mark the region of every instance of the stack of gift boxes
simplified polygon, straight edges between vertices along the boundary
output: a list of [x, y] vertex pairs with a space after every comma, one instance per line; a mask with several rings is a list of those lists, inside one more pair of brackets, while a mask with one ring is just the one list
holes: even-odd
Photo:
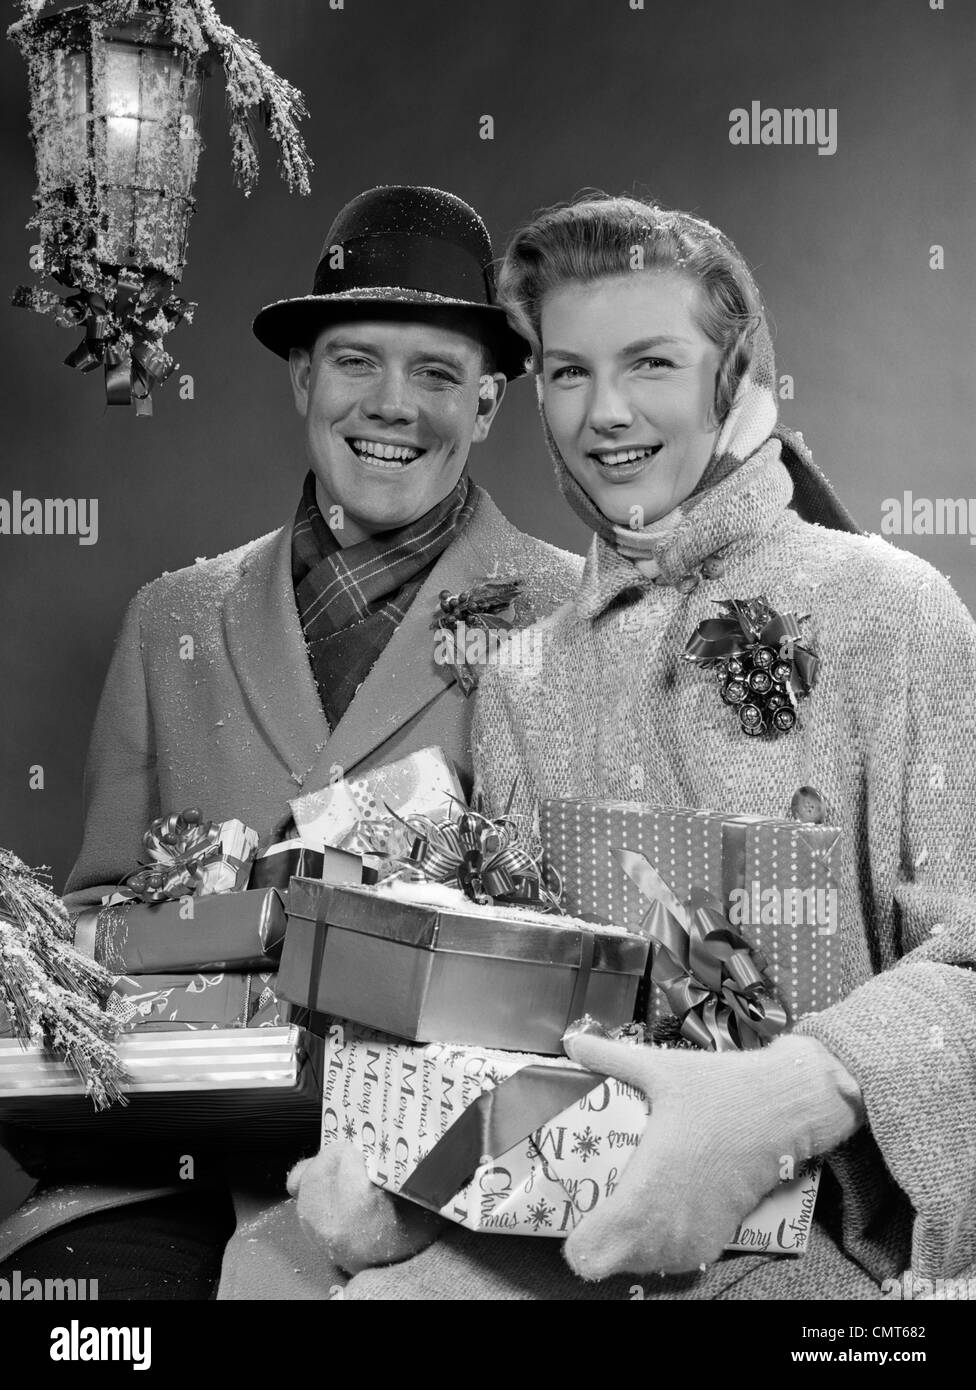
[[104, 1006], [120, 1030], [118, 1052], [128, 1077], [123, 1089], [127, 1104], [97, 1114], [76, 1071], [39, 1041], [15, 1038], [12, 1023], [0, 1012], [0, 1122], [55, 1132], [92, 1132], [106, 1139], [183, 1135], [233, 1146], [246, 1136], [249, 1148], [283, 1141], [317, 1144], [321, 1117], [320, 1038], [306, 1025], [308, 1012], [280, 1002], [276, 978], [285, 936], [288, 884], [295, 877], [325, 885], [372, 882], [402, 845], [403, 828], [386, 809], [388, 799], [408, 812], [447, 813], [462, 795], [454, 770], [433, 750], [356, 780], [340, 781], [294, 803], [305, 833], [260, 849], [258, 835], [238, 819], [209, 824], [195, 808], [155, 820], [144, 835], [144, 861], [97, 907], [84, 910], [75, 919], [75, 949], [98, 962], [116, 978]]
[[[317, 1013], [324, 1038], [323, 1144], [349, 1139], [361, 1149], [372, 1181], [472, 1229], [559, 1237], [609, 1196], [651, 1117], [645, 1096], [615, 1079], [595, 1076], [562, 1056], [561, 1038], [568, 1024], [586, 1014], [637, 1046], [652, 1036], [679, 1045], [719, 1048], [763, 1046], [803, 1015], [826, 1007], [840, 996], [839, 964], [835, 950], [839, 832], [825, 825], [625, 803], [554, 799], [541, 805], [542, 883], [559, 883], [565, 917], [542, 913], [539, 893], [502, 892], [487, 904], [472, 901], [471, 865], [476, 862], [475, 887], [483, 889], [506, 840], [503, 825], [493, 840], [441, 834], [435, 852], [414, 854], [421, 883], [398, 880], [369, 887], [329, 887], [300, 877], [292, 881], [279, 993]], [[811, 1163], [783, 1182], [742, 1225], [729, 1249], [801, 1254], [809, 1233], [820, 1170]], [[414, 822], [429, 849], [437, 829]]]
[[108, 1139], [162, 1136], [238, 1140], [241, 1122], [260, 1144], [291, 1136], [303, 1141], [318, 1128], [317, 1042], [288, 1020], [275, 992], [276, 974], [286, 928], [285, 896], [291, 873], [320, 873], [323, 854], [294, 841], [257, 855], [258, 835], [236, 819], [210, 825], [194, 810], [154, 821], [143, 839], [147, 858], [100, 907], [83, 910], [75, 920], [75, 947], [116, 976], [104, 1006], [119, 1030], [119, 1055], [128, 1077], [123, 1089], [128, 1104], [96, 1114], [74, 1069], [39, 1045], [26, 1046], [11, 1037], [0, 1041], [0, 1120], [41, 1130], [92, 1131]]
[[[360, 777], [336, 783], [290, 803], [298, 837], [255, 855], [255, 837], [236, 821], [219, 827], [219, 853], [200, 867], [194, 894], [156, 904], [117, 900], [79, 919], [76, 944], [118, 974], [109, 1005], [125, 1031], [120, 1049], [136, 1080], [130, 1090], [203, 1098], [306, 1095], [313, 1077], [322, 1144], [349, 1139], [361, 1149], [372, 1181], [474, 1230], [562, 1237], [610, 1195], [652, 1116], [644, 1094], [568, 1061], [560, 1043], [567, 1026], [586, 1015], [636, 1047], [654, 1042], [721, 1049], [764, 1046], [803, 1015], [829, 1007], [841, 994], [836, 941], [840, 833], [827, 825], [621, 802], [572, 799], [543, 801], [536, 838], [465, 807], [455, 772], [438, 749], [426, 749]], [[800, 1254], [808, 1237], [820, 1174], [815, 1162], [784, 1181], [741, 1226], [729, 1249]], [[12, 1095], [24, 1105], [80, 1088], [72, 1072], [45, 1054], [0, 1042], [0, 1118], [8, 1118]], [[151, 869], [123, 885], [122, 896], [160, 891]], [[279, 1124], [281, 1104], [261, 1115]]]

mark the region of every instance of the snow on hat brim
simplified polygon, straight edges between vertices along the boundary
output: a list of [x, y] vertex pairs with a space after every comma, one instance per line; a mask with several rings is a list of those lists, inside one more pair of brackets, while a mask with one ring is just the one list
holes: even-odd
[[277, 355], [287, 360], [292, 347], [311, 349], [318, 334], [326, 327], [347, 320], [379, 319], [399, 321], [418, 321], [455, 324], [464, 332], [476, 327], [478, 339], [493, 353], [498, 371], [511, 381], [525, 374], [532, 351], [528, 342], [512, 329], [504, 310], [497, 306], [485, 306], [431, 293], [392, 286], [350, 291], [329, 295], [314, 295], [277, 301], [263, 308], [253, 321], [252, 329], [259, 341]]
[[497, 301], [491, 243], [485, 224], [476, 211], [454, 194], [436, 188], [408, 185], [388, 185], [366, 190], [341, 209], [327, 232], [309, 295], [272, 303], [260, 311], [252, 326], [258, 340], [285, 359], [293, 347], [310, 347], [321, 328], [346, 318], [374, 317], [433, 320], [470, 331], [494, 353], [499, 369], [509, 380], [524, 374], [531, 347], [512, 327]]

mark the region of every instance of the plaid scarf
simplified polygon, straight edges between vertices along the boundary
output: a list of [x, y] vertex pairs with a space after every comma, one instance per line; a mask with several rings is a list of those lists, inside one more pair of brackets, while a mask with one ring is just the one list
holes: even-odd
[[391, 637], [441, 553], [465, 527], [475, 508], [475, 493], [465, 472], [449, 495], [421, 517], [402, 527], [376, 535], [342, 549], [317, 505], [314, 473], [307, 473], [292, 533], [292, 574], [298, 611], [323, 709], [333, 729]]

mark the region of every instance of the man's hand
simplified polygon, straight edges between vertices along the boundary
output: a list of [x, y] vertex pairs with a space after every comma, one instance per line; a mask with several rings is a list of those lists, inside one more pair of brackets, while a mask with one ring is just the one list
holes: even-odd
[[740, 1223], [778, 1183], [785, 1160], [796, 1163], [831, 1150], [860, 1127], [863, 1117], [859, 1087], [840, 1063], [814, 1038], [786, 1036], [757, 1051], [715, 1053], [630, 1045], [583, 1033], [564, 1042], [571, 1059], [645, 1091], [652, 1109], [641, 1140], [612, 1195], [577, 1227], [564, 1246], [565, 1259], [582, 1278], [597, 1280], [618, 1272], [688, 1272], [717, 1259]]
[[287, 1190], [297, 1198], [298, 1217], [307, 1237], [315, 1243], [323, 1243], [333, 1263], [351, 1274], [363, 1269], [402, 1261], [424, 1249], [436, 1239], [445, 1223], [441, 1217], [407, 1201], [396, 1198], [370, 1181], [362, 1153], [349, 1142], [335, 1142], [323, 1148], [316, 1157], [299, 1162], [288, 1175]]

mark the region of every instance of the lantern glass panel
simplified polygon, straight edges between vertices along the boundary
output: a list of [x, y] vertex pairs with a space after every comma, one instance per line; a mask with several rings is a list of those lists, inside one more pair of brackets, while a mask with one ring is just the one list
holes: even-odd
[[153, 42], [144, 25], [135, 24], [107, 34], [104, 42], [103, 103], [105, 125], [104, 166], [99, 170], [104, 218], [98, 246], [99, 258], [112, 265], [133, 263], [179, 274], [184, 256], [188, 218], [193, 208], [189, 197], [201, 145], [198, 131], [202, 89], [201, 72], [187, 54], [166, 43]]
[[129, 45], [105, 43], [104, 81], [106, 129], [106, 178], [114, 184], [135, 182], [143, 105], [141, 86], [142, 51]]
[[88, 55], [85, 51], [55, 50], [45, 57], [39, 95], [34, 104], [34, 127], [39, 188], [41, 192], [83, 184], [88, 170], [89, 147], [88, 134], [88, 102], [89, 68]]

